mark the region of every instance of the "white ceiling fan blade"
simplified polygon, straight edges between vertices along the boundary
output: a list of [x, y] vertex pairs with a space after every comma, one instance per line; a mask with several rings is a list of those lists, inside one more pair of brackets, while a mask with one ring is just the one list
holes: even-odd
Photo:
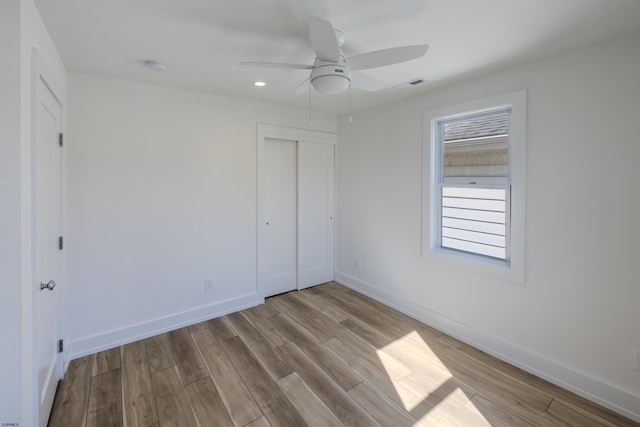
[[327, 21], [312, 15], [311, 14], [309, 24], [309, 34], [312, 47], [317, 57], [321, 60], [333, 62], [338, 62], [340, 55], [340, 49], [333, 26]]
[[308, 92], [310, 89], [310, 78], [307, 78], [294, 89], [292, 93], [295, 95], [299, 95]]
[[302, 64], [285, 63], [267, 62], [259, 62], [245, 61], [238, 64], [244, 66], [256, 67], [267, 68], [277, 68], [298, 69], [310, 70], [314, 67], [312, 65]]
[[367, 91], [374, 92], [383, 89], [384, 87], [380, 82], [373, 78], [368, 75], [358, 71], [351, 72], [351, 83], [353, 87]]
[[353, 56], [346, 60], [351, 70], [359, 70], [375, 68], [404, 62], [424, 56], [428, 48], [428, 45], [416, 45], [414, 46], [408, 46], [392, 48], [369, 52]]

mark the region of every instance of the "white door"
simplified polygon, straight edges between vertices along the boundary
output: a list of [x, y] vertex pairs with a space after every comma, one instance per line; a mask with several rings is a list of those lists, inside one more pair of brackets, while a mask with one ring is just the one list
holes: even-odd
[[59, 136], [61, 129], [61, 105], [41, 79], [38, 79], [36, 90], [36, 105], [33, 172], [34, 181], [33, 216], [35, 237], [34, 242], [34, 255], [35, 265], [34, 284], [35, 288], [34, 309], [35, 362], [37, 369], [39, 417], [40, 426], [46, 426], [51, 409], [59, 377], [58, 336], [57, 310], [59, 289], [55, 287], [60, 278], [60, 254], [58, 246], [61, 227], [61, 149], [59, 145]]
[[263, 248], [264, 260], [264, 276], [262, 281], [264, 288], [264, 296], [270, 296], [297, 289], [297, 145], [295, 141], [272, 139], [266, 139], [264, 150], [264, 216], [263, 220], [264, 234]]
[[334, 279], [334, 177], [334, 146], [329, 144], [302, 142], [298, 143], [298, 252], [298, 290], [330, 281]]

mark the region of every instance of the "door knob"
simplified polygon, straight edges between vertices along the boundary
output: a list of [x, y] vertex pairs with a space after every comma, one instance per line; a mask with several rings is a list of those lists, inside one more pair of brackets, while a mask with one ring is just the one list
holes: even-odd
[[40, 289], [41, 291], [45, 289], [52, 290], [55, 288], [56, 284], [54, 280], [51, 280], [47, 283], [46, 284], [41, 282], [40, 287]]

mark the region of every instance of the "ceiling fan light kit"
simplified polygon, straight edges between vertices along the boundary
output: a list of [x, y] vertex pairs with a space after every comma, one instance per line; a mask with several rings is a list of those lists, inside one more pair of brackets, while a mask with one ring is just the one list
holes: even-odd
[[309, 20], [309, 38], [316, 57], [313, 65], [264, 62], [241, 62], [240, 65], [274, 68], [301, 69], [311, 70], [310, 77], [297, 87], [294, 93], [308, 81], [317, 92], [323, 94], [340, 94], [352, 86], [367, 91], [381, 90], [383, 86], [370, 77], [362, 73], [356, 73], [358, 78], [352, 80], [351, 71], [370, 69], [391, 65], [423, 57], [427, 50], [428, 45], [405, 46], [369, 52], [345, 58], [341, 49], [344, 42], [344, 35], [342, 31], [335, 30], [330, 22], [312, 15]]
[[349, 69], [346, 65], [343, 57], [341, 56], [338, 63], [324, 61], [317, 59], [311, 73], [310, 80], [313, 87], [318, 93], [325, 94], [338, 94], [343, 92], [348, 89], [351, 82], [351, 74]]

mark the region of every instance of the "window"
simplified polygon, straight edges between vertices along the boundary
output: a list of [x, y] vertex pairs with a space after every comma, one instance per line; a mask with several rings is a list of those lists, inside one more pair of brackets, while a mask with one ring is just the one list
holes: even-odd
[[438, 184], [439, 221], [438, 228], [439, 247], [446, 248], [508, 261], [509, 257], [509, 241], [508, 237], [509, 223], [508, 209], [510, 189], [509, 166], [509, 135], [511, 108], [495, 111], [461, 116], [437, 122]]
[[425, 147], [423, 195], [424, 213], [423, 256], [517, 282], [524, 283], [524, 206], [526, 93], [522, 91], [424, 113]]

